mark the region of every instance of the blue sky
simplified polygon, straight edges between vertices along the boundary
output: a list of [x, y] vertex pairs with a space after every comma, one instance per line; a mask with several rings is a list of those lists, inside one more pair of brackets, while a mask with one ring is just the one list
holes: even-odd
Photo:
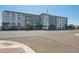
[[0, 24], [1, 26], [2, 16], [2, 11], [5, 10], [9, 10], [21, 12], [28, 13], [32, 13], [37, 14], [46, 13], [47, 8], [48, 9], [48, 13], [53, 15], [64, 16], [68, 17], [68, 24], [70, 24], [79, 25], [79, 6], [77, 5], [0, 5]]

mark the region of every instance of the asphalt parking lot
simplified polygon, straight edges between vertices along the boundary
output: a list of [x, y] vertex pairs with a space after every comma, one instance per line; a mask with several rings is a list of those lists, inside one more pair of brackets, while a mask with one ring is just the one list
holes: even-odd
[[35, 52], [40, 53], [79, 53], [79, 30], [67, 30], [63, 31], [65, 30], [59, 31], [46, 31], [40, 30], [38, 31], [1, 31], [0, 34], [0, 40], [14, 41], [17, 42], [22, 43], [32, 48]]

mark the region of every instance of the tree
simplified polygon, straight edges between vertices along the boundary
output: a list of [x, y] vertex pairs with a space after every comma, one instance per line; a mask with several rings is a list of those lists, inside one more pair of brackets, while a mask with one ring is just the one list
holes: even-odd
[[76, 27], [72, 24], [69, 24], [67, 27], [68, 30], [74, 30], [75, 28]]
[[9, 30], [10, 26], [10, 24], [8, 23], [4, 23], [3, 21], [2, 26], [2, 30]]
[[28, 30], [32, 30], [33, 28], [33, 26], [31, 22], [27, 22], [25, 26], [26, 29]]
[[42, 25], [38, 24], [34, 27], [38, 30], [42, 29]]
[[39, 27], [39, 29], [42, 29], [43, 25], [40, 24]]
[[79, 26], [75, 27], [78, 29], [79, 29]]
[[56, 26], [54, 25], [49, 25], [49, 29], [51, 30], [55, 30], [56, 28]]
[[67, 24], [65, 24], [64, 27], [65, 31], [67, 28]]

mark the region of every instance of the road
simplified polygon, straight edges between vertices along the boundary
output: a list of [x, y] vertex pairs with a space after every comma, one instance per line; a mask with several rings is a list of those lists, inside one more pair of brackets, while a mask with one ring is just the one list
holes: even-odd
[[37, 31], [1, 31], [0, 34], [0, 40], [2, 40], [13, 41], [22, 43], [32, 48], [35, 52], [40, 53], [79, 53], [79, 37], [78, 33], [79, 35], [79, 30], [73, 30], [63, 31], [65, 30], [61, 31], [46, 31], [41, 30]]

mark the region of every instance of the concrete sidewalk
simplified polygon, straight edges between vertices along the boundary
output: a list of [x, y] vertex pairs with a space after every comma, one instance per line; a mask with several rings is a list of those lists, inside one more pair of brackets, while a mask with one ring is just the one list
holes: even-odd
[[34, 53], [36, 52], [29, 47], [21, 43], [10, 41], [0, 40], [0, 53]]

